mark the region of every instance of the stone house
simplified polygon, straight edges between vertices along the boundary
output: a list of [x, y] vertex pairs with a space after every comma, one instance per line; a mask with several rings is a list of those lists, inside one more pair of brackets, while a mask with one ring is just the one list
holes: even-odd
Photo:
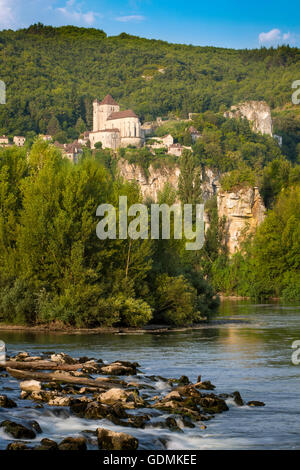
[[4, 136], [0, 136], [0, 145], [3, 146], [9, 145], [9, 140], [7, 136], [3, 135]]
[[71, 162], [76, 163], [77, 163], [83, 152], [81, 145], [78, 141], [74, 141], [73, 143], [69, 144], [60, 144], [57, 140], [54, 144], [62, 153], [63, 158], [68, 158]]
[[13, 141], [15, 145], [20, 146], [18, 147], [24, 146], [26, 139], [25, 137], [21, 136], [14, 136]]

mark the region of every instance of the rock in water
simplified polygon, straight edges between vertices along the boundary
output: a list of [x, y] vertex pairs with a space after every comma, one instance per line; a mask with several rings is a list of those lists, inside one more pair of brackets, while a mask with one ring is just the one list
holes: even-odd
[[249, 401], [247, 404], [248, 406], [257, 407], [265, 406], [265, 403], [260, 401]]
[[19, 442], [14, 442], [9, 444], [8, 445], [6, 449], [6, 450], [13, 451], [27, 450], [29, 449], [25, 443]]
[[30, 392], [34, 392], [34, 391], [38, 392], [42, 390], [41, 382], [40, 382], [36, 380], [28, 380], [20, 382], [20, 387], [22, 391]]
[[5, 408], [12, 408], [17, 407], [17, 405], [14, 401], [10, 399], [5, 395], [0, 395], [0, 407]]
[[40, 445], [36, 447], [35, 446], [35, 450], [45, 450], [49, 451], [58, 450], [58, 446], [56, 442], [50, 439], [46, 438], [45, 438], [40, 441]]
[[26, 427], [21, 424], [19, 424], [9, 420], [4, 420], [0, 425], [0, 427], [4, 428], [5, 432], [13, 436], [14, 438], [19, 439], [33, 439], [37, 436], [33, 430]]
[[70, 437], [66, 437], [58, 446], [59, 450], [76, 450], [83, 451], [87, 450], [86, 441], [86, 439], [82, 437], [76, 437], [78, 438]]
[[97, 431], [98, 441], [98, 445], [99, 449], [106, 450], [136, 450], [138, 447], [138, 440], [132, 436], [128, 434], [121, 432], [117, 432], [111, 431], [107, 429], [102, 428], [98, 428]]
[[238, 406], [243, 406], [244, 404], [244, 402], [239, 392], [238, 391], [235, 391], [234, 393], [233, 391], [234, 401]]

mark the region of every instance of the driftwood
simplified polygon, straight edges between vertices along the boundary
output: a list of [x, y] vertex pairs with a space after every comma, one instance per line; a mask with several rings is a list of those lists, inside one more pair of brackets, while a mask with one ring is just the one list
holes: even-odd
[[14, 361], [10, 360], [5, 363], [6, 368], [16, 369], [21, 370], [56, 370], [71, 371], [75, 371], [84, 367], [85, 363], [71, 364], [59, 364], [52, 361], [43, 360], [37, 361], [28, 362], [18, 361]]
[[57, 382], [71, 384], [75, 384], [85, 386], [93, 387], [103, 389], [109, 389], [118, 386], [120, 389], [127, 385], [124, 381], [115, 379], [112, 381], [111, 379], [103, 377], [95, 379], [90, 379], [82, 377], [75, 377], [65, 374], [46, 373], [40, 372], [33, 372], [21, 370], [14, 369], [7, 367], [6, 370], [9, 374], [15, 378], [23, 380], [36, 380], [46, 382]]

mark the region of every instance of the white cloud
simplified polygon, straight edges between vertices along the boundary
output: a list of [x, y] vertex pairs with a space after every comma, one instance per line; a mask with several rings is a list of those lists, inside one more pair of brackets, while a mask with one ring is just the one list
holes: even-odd
[[88, 11], [86, 12], [82, 11], [81, 5], [77, 5], [76, 0], [68, 0], [64, 7], [59, 7], [54, 10], [71, 22], [76, 23], [91, 25], [95, 23], [97, 18], [101, 16], [99, 13], [92, 11]]
[[273, 29], [268, 32], [263, 32], [259, 34], [259, 42], [263, 44], [266, 43], [272, 43], [279, 42], [281, 39], [281, 31], [278, 29]]
[[279, 29], [278, 28], [274, 28], [268, 32], [264, 32], [260, 33], [258, 38], [261, 45], [276, 45], [284, 43], [286, 44], [289, 43], [294, 44], [296, 40], [297, 35], [293, 34], [289, 33], [291, 32], [284, 33]]
[[14, 1], [12, 0], [0, 0], [0, 28], [12, 28], [14, 27], [16, 22], [15, 17], [13, 13], [13, 5]]
[[145, 20], [145, 17], [141, 15], [130, 15], [128, 16], [120, 16], [115, 18], [116, 21], [123, 22], [139, 22]]

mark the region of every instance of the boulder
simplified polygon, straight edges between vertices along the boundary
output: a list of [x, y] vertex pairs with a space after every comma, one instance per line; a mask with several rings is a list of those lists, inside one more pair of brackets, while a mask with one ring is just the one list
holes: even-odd
[[177, 391], [172, 391], [163, 398], [162, 401], [176, 400], [181, 401], [182, 399], [182, 398], [179, 392]]
[[14, 442], [7, 445], [6, 450], [11, 451], [16, 451], [29, 450], [29, 449], [25, 443], [21, 442]]
[[50, 399], [48, 403], [50, 407], [51, 406], [69, 406], [70, 402], [70, 398], [68, 397], [57, 396], [57, 397]]
[[178, 381], [178, 383], [184, 385], [188, 385], [190, 382], [188, 377], [183, 375], [183, 377], [182, 375]]
[[260, 401], [249, 401], [247, 404], [248, 406], [257, 407], [265, 406], [265, 403]]
[[38, 433], [42, 433], [42, 430], [38, 422], [34, 420], [28, 423], [31, 427], [32, 429]]
[[115, 432], [107, 429], [101, 428], [97, 428], [98, 445], [99, 449], [106, 450], [136, 450], [138, 447], [138, 440], [134, 437], [128, 434], [121, 432]]
[[55, 362], [59, 364], [77, 364], [75, 363], [79, 362], [70, 356], [62, 352], [58, 354], [52, 354], [51, 357], [51, 361]]
[[73, 450], [83, 451], [87, 450], [86, 441], [86, 439], [82, 437], [75, 437], [77, 438], [71, 437], [67, 437], [58, 445], [58, 449], [60, 450], [64, 450], [68, 451]]
[[99, 397], [100, 402], [110, 405], [120, 402], [127, 408], [133, 408], [136, 406], [144, 406], [144, 401], [139, 395], [137, 390], [128, 391], [118, 388], [112, 388], [106, 392], [102, 393]]
[[50, 439], [46, 438], [45, 438], [40, 441], [40, 445], [36, 447], [35, 446], [35, 450], [42, 450], [53, 451], [58, 450], [58, 446], [56, 442]]
[[216, 387], [209, 381], [199, 381], [201, 382], [197, 382], [194, 386], [199, 389], [208, 390], [214, 390]]
[[11, 399], [10, 399], [5, 395], [0, 395], [0, 407], [5, 408], [12, 408], [17, 407], [17, 404]]
[[224, 400], [215, 396], [205, 396], [199, 400], [199, 403], [203, 410], [209, 413], [221, 413], [224, 411], [228, 411], [229, 408]]
[[113, 363], [109, 365], [101, 367], [101, 373], [107, 375], [135, 375], [136, 373], [136, 367], [131, 365], [132, 366], [127, 366], [122, 364], [119, 362], [115, 363]]
[[31, 392], [39, 392], [42, 388], [41, 382], [40, 382], [36, 380], [28, 380], [20, 382], [20, 387], [22, 391]]
[[238, 391], [234, 391], [236, 392], [233, 392], [234, 402], [239, 406], [243, 406], [244, 404], [244, 402], [239, 392]]
[[33, 430], [26, 427], [21, 424], [8, 420], [4, 420], [6, 421], [1, 422], [0, 427], [4, 428], [5, 432], [13, 436], [14, 438], [19, 439], [33, 439], [37, 436]]

